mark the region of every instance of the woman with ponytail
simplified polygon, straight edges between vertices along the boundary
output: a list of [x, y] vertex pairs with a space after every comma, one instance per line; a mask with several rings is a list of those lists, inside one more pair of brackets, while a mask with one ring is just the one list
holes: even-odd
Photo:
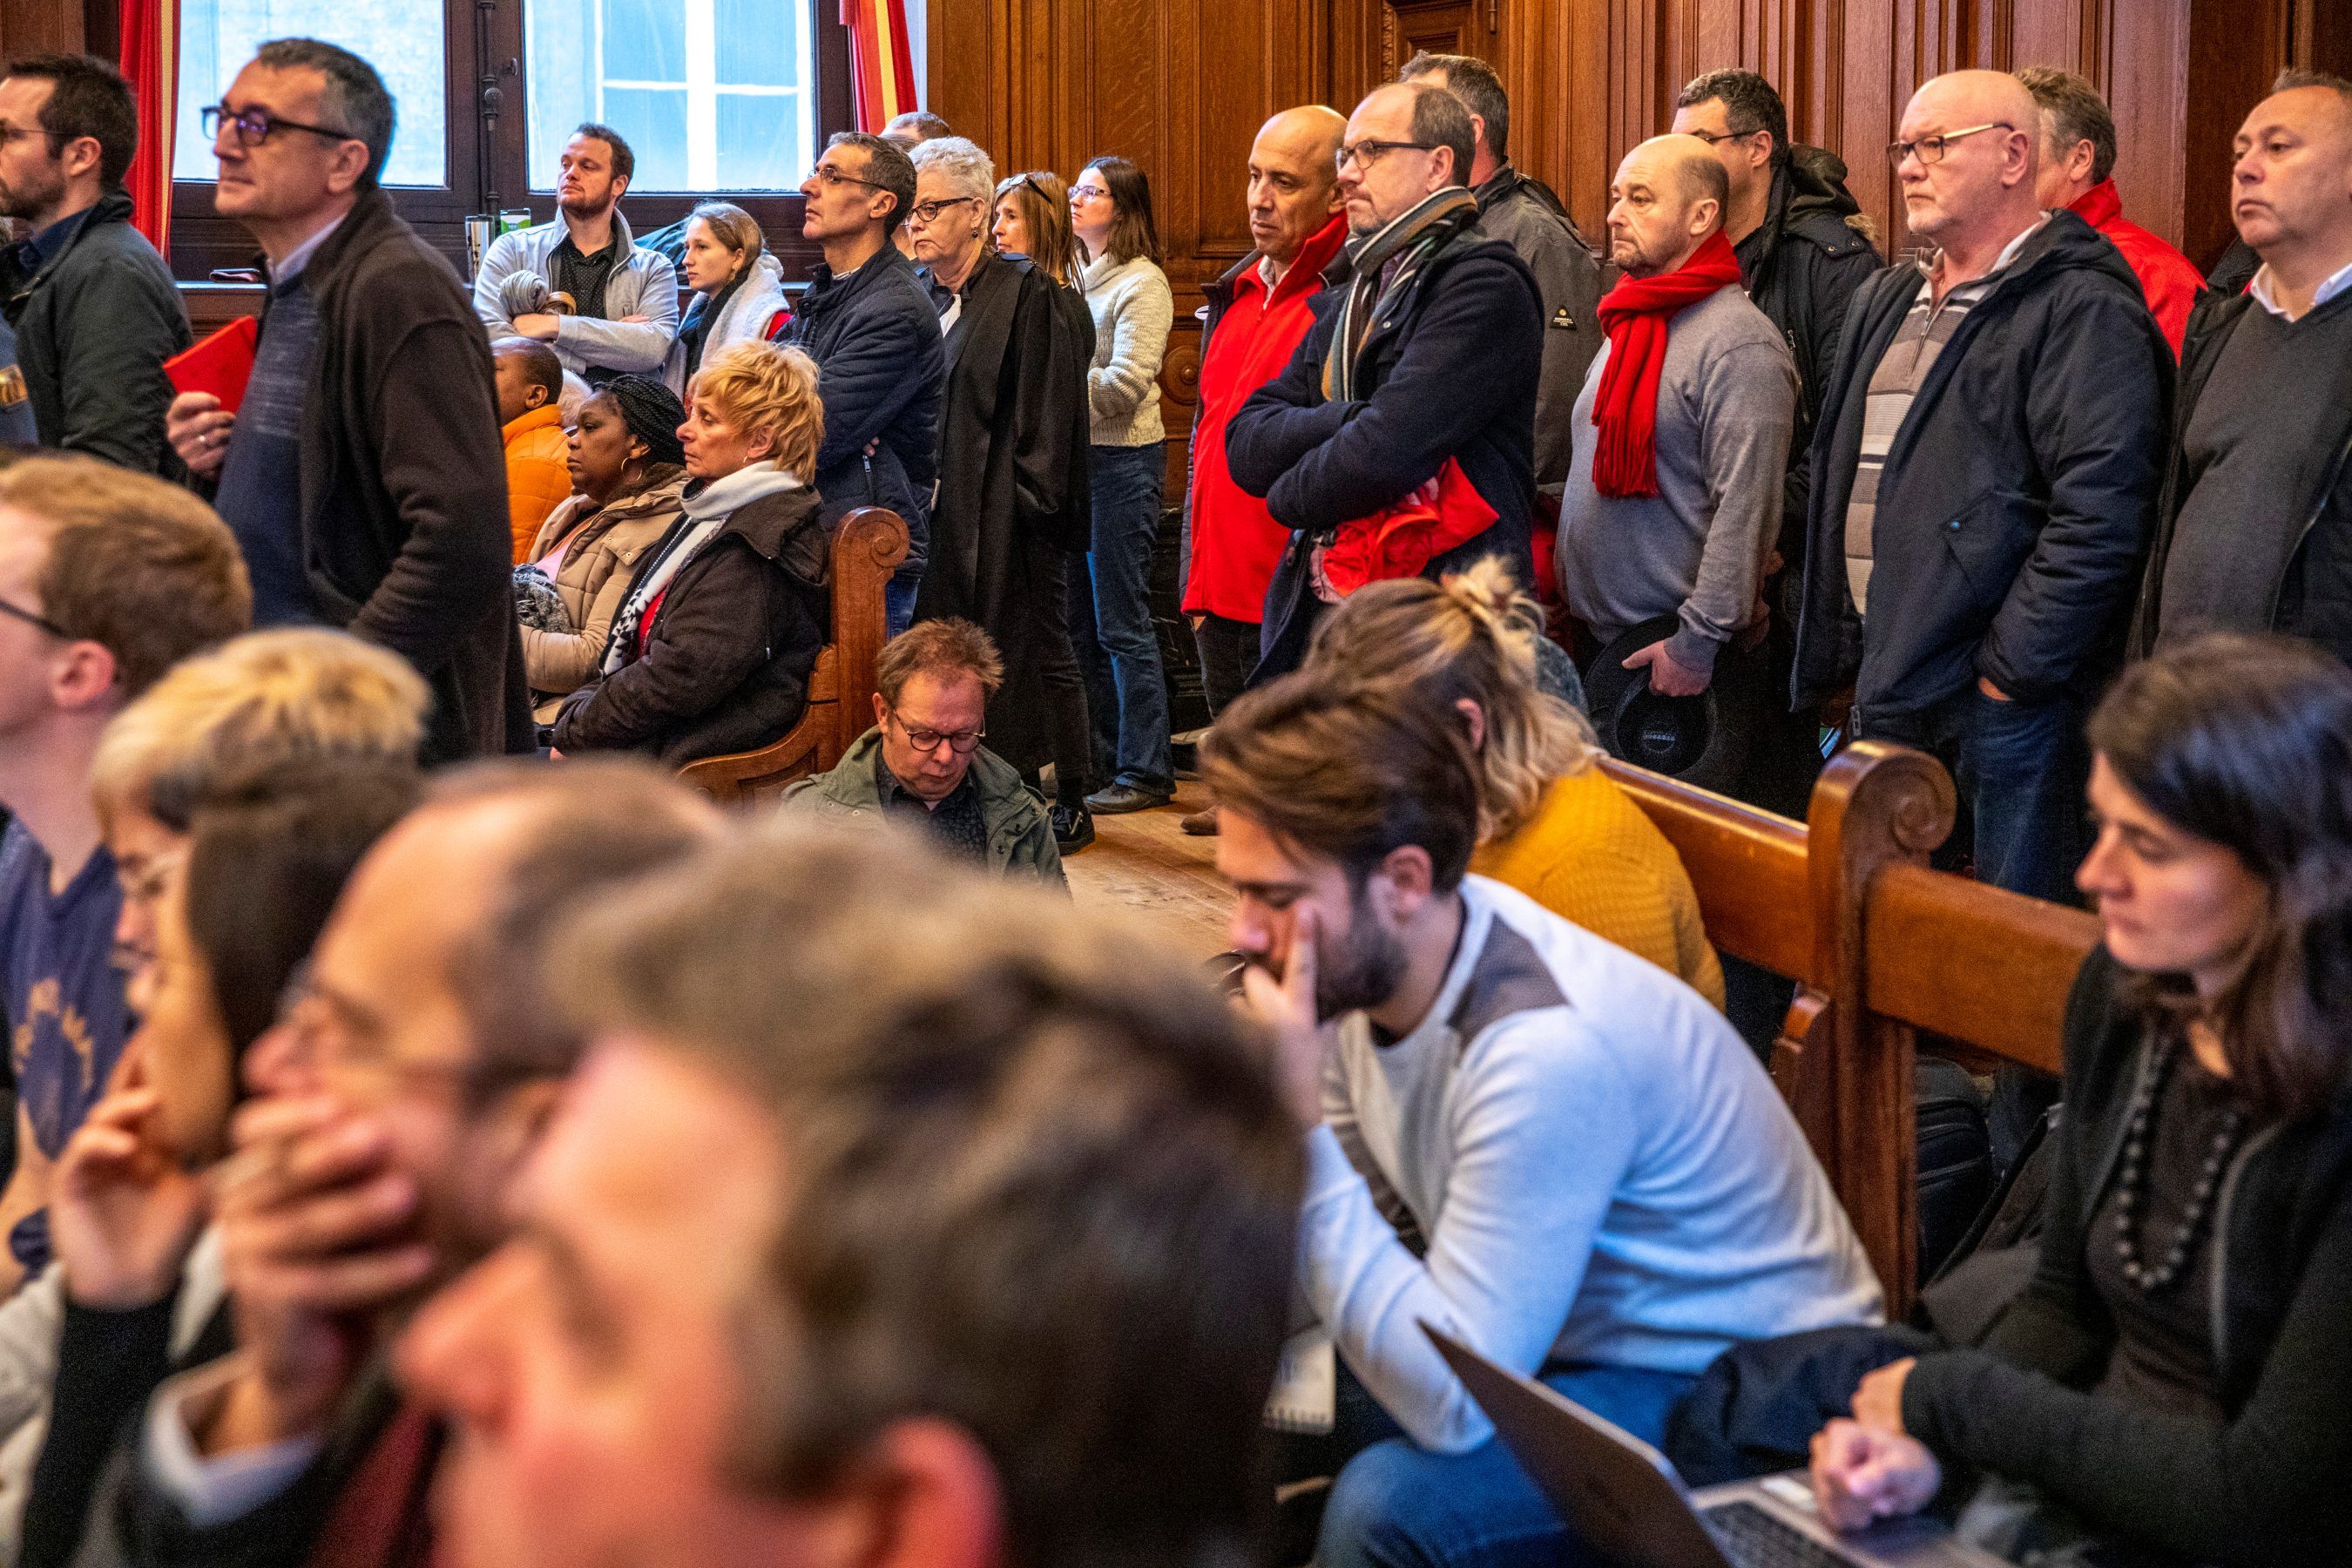
[[2079, 973], [2065, 1024], [2065, 1098], [2037, 1274], [1981, 1345], [1899, 1361], [1863, 1380], [1851, 1419], [1833, 1422], [1814, 1441], [1813, 1479], [1825, 1515], [1847, 1528], [1920, 1509], [1940, 1493], [1969, 1496], [1962, 1531], [2011, 1562], [2296, 1565], [2342, 1563], [2352, 1519], [2352, 670], [2308, 644], [2274, 637], [2214, 634], [2127, 668], [2090, 719], [2090, 804], [2097, 839], [2076, 880], [2097, 902], [2105, 942]]
[[1725, 999], [1722, 969], [1706, 940], [1694, 889], [1673, 847], [1640, 808], [1595, 764], [1603, 752], [1583, 714], [1539, 688], [1536, 673], [1540, 611], [1517, 586], [1500, 558], [1489, 557], [1440, 581], [1406, 577], [1368, 584], [1341, 603], [1318, 627], [1306, 666], [1332, 677], [1392, 686], [1412, 697], [1456, 710], [1480, 763], [1481, 838], [1471, 869], [1512, 887], [1559, 915], [1673, 973], [1720, 1008]]

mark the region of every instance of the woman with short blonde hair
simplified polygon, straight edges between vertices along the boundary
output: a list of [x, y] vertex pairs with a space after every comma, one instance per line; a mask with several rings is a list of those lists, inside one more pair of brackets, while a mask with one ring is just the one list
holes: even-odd
[[828, 543], [818, 516], [819, 496], [809, 481], [824, 433], [815, 363], [799, 350], [747, 341], [716, 353], [690, 382], [687, 420], [679, 430], [688, 478], [680, 521], [641, 560], [608, 635], [598, 679], [564, 700], [549, 737], [560, 751], [638, 750], [674, 763], [767, 745], [783, 736], [805, 710], [808, 681], [829, 627]]
[[1453, 710], [1468, 733], [1479, 766], [1479, 842], [1470, 869], [1517, 889], [1555, 912], [1678, 975], [1720, 1008], [1726, 1000], [1720, 963], [1706, 940], [1695, 890], [1671, 843], [1596, 763], [1603, 753], [1585, 716], [1541, 688], [1536, 676], [1541, 611], [1517, 586], [1498, 558], [1490, 557], [1438, 582], [1417, 577], [1372, 582], [1350, 595], [1318, 626], [1306, 668], [1394, 690], [1406, 700]]

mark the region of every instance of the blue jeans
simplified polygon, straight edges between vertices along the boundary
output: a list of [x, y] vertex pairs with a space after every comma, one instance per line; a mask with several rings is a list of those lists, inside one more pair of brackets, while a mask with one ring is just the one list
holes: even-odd
[[916, 601], [928, 557], [929, 535], [928, 518], [908, 512], [904, 518], [909, 531], [909, 552], [885, 586], [886, 637], [898, 636], [912, 624]]
[[2088, 761], [2080, 705], [2066, 696], [2038, 701], [1997, 701], [1971, 683], [1922, 712], [1873, 721], [1867, 735], [1918, 747], [1938, 757], [1954, 775], [1963, 823], [1952, 847], [1962, 847], [1971, 826], [1975, 872], [1979, 880], [2014, 892], [2060, 902], [2080, 902], [2072, 879], [2086, 851], [2084, 829]]
[[[1318, 1568], [1558, 1568], [1586, 1562], [1557, 1513], [1497, 1436], [1464, 1455], [1434, 1455], [1402, 1436], [1385, 1436], [1355, 1454], [1340, 1470], [1326, 1505], [1316, 1557]], [[1681, 1374], [1593, 1364], [1556, 1364], [1542, 1374], [1541, 1382], [1654, 1446], [1661, 1440], [1669, 1410], [1697, 1381]], [[1373, 1431], [1388, 1419], [1374, 1407]], [[1342, 1426], [1351, 1413], [1342, 1405]]]
[[1168, 700], [1160, 648], [1150, 613], [1150, 573], [1161, 510], [1166, 458], [1158, 444], [1137, 447], [1089, 447], [1092, 539], [1086, 576], [1072, 575], [1071, 637], [1087, 677], [1097, 776], [1116, 784], [1164, 794], [1173, 789]]

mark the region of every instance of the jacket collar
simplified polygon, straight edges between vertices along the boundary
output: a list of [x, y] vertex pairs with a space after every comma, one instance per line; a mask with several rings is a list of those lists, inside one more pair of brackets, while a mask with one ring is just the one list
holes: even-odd
[[[1319, 291], [1325, 285], [1324, 273], [1349, 237], [1344, 211], [1333, 214], [1325, 226], [1309, 237], [1270, 294], [1270, 302]], [[1254, 251], [1234, 263], [1215, 280], [1204, 287], [1204, 294], [1214, 294], [1220, 306], [1227, 306], [1253, 276], [1263, 281], [1262, 255]]]
[[382, 188], [372, 187], [359, 192], [352, 207], [334, 226], [302, 270], [313, 298], [321, 297], [368, 248], [402, 225]]
[[[1014, 769], [982, 744], [973, 752], [967, 782], [976, 791], [983, 820], [992, 841], [1010, 828], [1026, 828], [1030, 813], [1039, 809]], [[880, 764], [880, 731], [878, 726], [870, 729], [845, 752], [842, 762], [824, 775], [821, 792], [835, 804], [851, 809], [878, 810], [882, 805], [876, 773]]]
[[22, 242], [25, 247], [36, 247], [54, 232], [58, 233], [52, 248], [41, 248], [37, 268], [25, 272], [16, 294], [21, 298], [47, 278], [83, 237], [95, 227], [112, 223], [129, 223], [135, 207], [130, 195], [119, 189], [109, 189], [90, 206], [57, 222], [40, 234]]
[[803, 296], [803, 310], [820, 310], [852, 295], [898, 267], [913, 272], [913, 264], [887, 239], [878, 251], [847, 274], [835, 274], [827, 264], [820, 261], [812, 268], [811, 281]]
[[546, 405], [532, 409], [503, 425], [501, 432], [503, 441], [509, 444], [521, 436], [534, 430], [561, 425], [561, 408], [552, 405]]
[[1476, 218], [1477, 199], [1464, 186], [1448, 186], [1433, 193], [1373, 232], [1349, 240], [1345, 249], [1351, 268], [1358, 277], [1377, 273], [1389, 260], [1425, 237], [1446, 238], [1468, 226]]
[[2093, 186], [2067, 207], [2095, 229], [2101, 229], [2123, 216], [2120, 197], [2114, 180], [2110, 178]]

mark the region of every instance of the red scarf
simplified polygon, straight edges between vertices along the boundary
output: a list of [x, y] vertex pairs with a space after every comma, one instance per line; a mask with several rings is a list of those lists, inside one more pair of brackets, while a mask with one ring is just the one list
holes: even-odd
[[1743, 280], [1733, 248], [1718, 228], [1677, 270], [1645, 279], [1624, 278], [1603, 298], [1597, 310], [1611, 350], [1593, 402], [1592, 421], [1599, 430], [1591, 478], [1600, 494], [1613, 497], [1654, 496], [1657, 492], [1654, 450], [1656, 410], [1672, 315]]

